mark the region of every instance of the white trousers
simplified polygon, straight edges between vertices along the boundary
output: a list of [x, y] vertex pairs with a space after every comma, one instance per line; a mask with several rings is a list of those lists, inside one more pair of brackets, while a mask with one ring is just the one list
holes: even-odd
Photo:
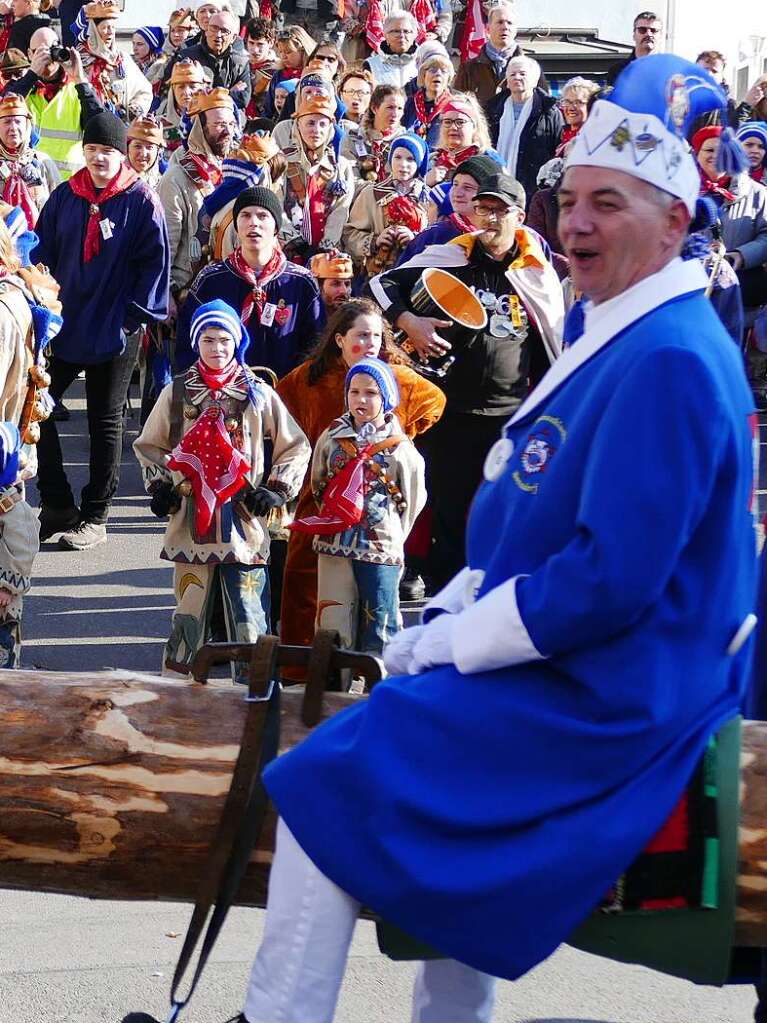
[[[275, 855], [270, 879], [264, 937], [252, 968], [244, 1010], [248, 1023], [332, 1023], [354, 928], [361, 905], [324, 876], [304, 852], [281, 819], [277, 831]], [[490, 1023], [493, 1015], [495, 979], [453, 960], [436, 960], [420, 964], [414, 990], [411, 1023]]]

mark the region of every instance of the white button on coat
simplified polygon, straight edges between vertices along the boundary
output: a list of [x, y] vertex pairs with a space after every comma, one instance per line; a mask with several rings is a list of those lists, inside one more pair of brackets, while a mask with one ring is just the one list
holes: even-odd
[[492, 446], [487, 455], [484, 463], [483, 474], [486, 480], [492, 482], [500, 478], [505, 470], [506, 466], [514, 451], [514, 444], [508, 437], [502, 437]]

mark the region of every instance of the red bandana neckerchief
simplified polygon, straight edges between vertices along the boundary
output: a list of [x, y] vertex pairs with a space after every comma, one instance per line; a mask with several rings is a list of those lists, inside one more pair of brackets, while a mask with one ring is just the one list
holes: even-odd
[[761, 166], [754, 168], [750, 169], [750, 177], [754, 180], [763, 184], [765, 172], [765, 168], [762, 164]]
[[46, 81], [39, 78], [34, 87], [34, 92], [38, 95], [42, 96], [46, 103], [50, 103], [58, 94], [62, 87], [66, 84], [65, 80], [55, 81]]
[[381, 0], [369, 0], [368, 7], [368, 15], [365, 30], [365, 39], [373, 52], [377, 53], [380, 49], [385, 37], [383, 28], [384, 22], [384, 9]]
[[241, 320], [244, 324], [248, 323], [255, 309], [257, 313], [257, 319], [260, 324], [266, 298], [265, 285], [282, 274], [287, 264], [287, 260], [279, 244], [275, 242], [275, 248], [272, 256], [263, 268], [256, 270], [247, 263], [240, 248], [236, 248], [227, 258], [226, 262], [233, 271], [253, 289], [245, 297], [241, 311]]
[[[319, 245], [323, 238], [330, 206], [329, 197], [326, 191], [327, 181], [320, 173], [314, 172], [307, 175], [307, 192], [306, 205], [308, 209], [308, 238], [304, 236], [306, 241], [311, 245]], [[307, 219], [305, 214], [304, 219], [304, 228]]]
[[428, 0], [412, 0], [410, 8], [410, 13], [415, 17], [419, 27], [416, 41], [419, 45], [427, 38], [427, 34], [434, 31], [437, 25], [437, 21], [432, 3]]
[[279, 81], [297, 79], [303, 75], [304, 71], [302, 68], [284, 68], [279, 71], [276, 87], [279, 87]]
[[210, 184], [216, 186], [221, 183], [223, 177], [221, 167], [213, 161], [187, 150], [179, 160], [179, 162], [187, 175], [197, 187], [201, 189]]
[[170, 470], [179, 472], [191, 482], [195, 508], [195, 528], [199, 536], [205, 536], [210, 528], [215, 511], [240, 489], [250, 469], [250, 465], [244, 454], [234, 447], [225, 427], [223, 409], [214, 405], [204, 411], [170, 455], [167, 465]]
[[427, 218], [424, 208], [410, 195], [398, 195], [386, 204], [385, 208], [388, 224], [404, 226], [416, 234], [420, 233], [427, 225]]
[[425, 90], [422, 88], [418, 88], [413, 97], [418, 123], [413, 130], [421, 136], [425, 136], [432, 121], [440, 115], [443, 109], [452, 99], [450, 94], [447, 90], [438, 100], [434, 101], [431, 112], [427, 111]]
[[736, 197], [726, 186], [730, 184], [730, 180], [729, 176], [723, 175], [714, 182], [708, 176], [701, 172], [702, 194], [720, 198], [727, 202], [734, 202]]
[[371, 445], [365, 445], [336, 474], [328, 483], [322, 496], [321, 514], [307, 517], [294, 521], [288, 528], [294, 531], [322, 535], [332, 535], [360, 522], [364, 511], [365, 483], [364, 471], [366, 459], [371, 450]]
[[97, 192], [87, 168], [83, 168], [69, 178], [68, 184], [74, 194], [89, 203], [89, 213], [83, 247], [83, 259], [86, 263], [99, 254], [101, 247], [101, 236], [100, 223], [101, 206], [112, 198], [125, 191], [137, 181], [138, 177], [134, 170], [123, 163], [117, 175], [101, 190]]
[[10, 164], [11, 174], [5, 181], [1, 199], [11, 206], [19, 206], [24, 213], [29, 229], [34, 230], [39, 212], [37, 205], [27, 184], [18, 173], [18, 167], [14, 164]]
[[239, 363], [234, 359], [221, 370], [216, 370], [206, 365], [200, 358], [195, 365], [197, 371], [204, 384], [210, 391], [214, 398], [238, 377], [241, 367]]
[[461, 234], [466, 233], [472, 233], [477, 230], [476, 226], [456, 212], [452, 212], [447, 219], [452, 224], [458, 229]]
[[434, 166], [443, 167], [449, 170], [455, 169], [460, 163], [467, 159], [476, 155], [480, 152], [478, 145], [472, 145], [461, 150], [452, 152], [446, 149], [437, 149]]

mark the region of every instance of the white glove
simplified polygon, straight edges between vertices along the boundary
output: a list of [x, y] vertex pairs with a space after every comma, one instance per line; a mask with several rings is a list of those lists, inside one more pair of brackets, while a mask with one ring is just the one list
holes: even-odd
[[442, 614], [420, 629], [420, 634], [412, 650], [407, 670], [409, 674], [415, 675], [435, 666], [454, 662], [454, 657], [452, 649], [452, 637], [455, 621], [455, 616], [448, 614]]
[[426, 626], [413, 626], [401, 630], [394, 635], [384, 648], [383, 653], [383, 659], [386, 670], [391, 675], [397, 675], [408, 674], [408, 667], [413, 649], [421, 634], [426, 630]]

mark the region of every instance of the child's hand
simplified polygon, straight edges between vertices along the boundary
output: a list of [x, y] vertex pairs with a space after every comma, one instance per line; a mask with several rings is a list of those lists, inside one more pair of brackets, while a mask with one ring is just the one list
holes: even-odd
[[8, 590], [4, 588], [0, 587], [0, 609], [4, 609], [8, 607], [12, 600], [14, 595]]

